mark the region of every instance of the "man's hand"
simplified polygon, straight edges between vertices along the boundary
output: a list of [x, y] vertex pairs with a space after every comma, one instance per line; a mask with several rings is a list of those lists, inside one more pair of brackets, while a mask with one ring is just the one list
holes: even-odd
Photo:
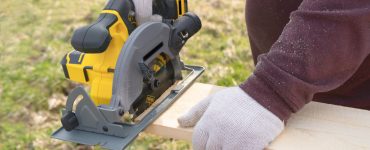
[[135, 6], [135, 18], [138, 24], [139, 25], [143, 24], [143, 23], [151, 21], [158, 22], [162, 21], [162, 17], [159, 15], [153, 15], [153, 7], [152, 5], [153, 1], [151, 0], [133, 0], [133, 2]]
[[193, 148], [196, 150], [219, 150], [223, 149], [230, 150], [237, 150], [241, 149], [246, 150], [260, 150], [264, 148], [281, 133], [284, 127], [283, 122], [277, 117], [262, 106], [238, 87], [232, 87], [221, 91], [206, 98], [188, 111], [189, 112], [177, 119], [181, 127], [192, 127], [196, 124], [193, 134]]

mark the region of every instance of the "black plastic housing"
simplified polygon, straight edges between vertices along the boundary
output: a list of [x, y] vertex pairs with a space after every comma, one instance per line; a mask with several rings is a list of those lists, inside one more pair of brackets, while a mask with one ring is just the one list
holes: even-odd
[[114, 10], [120, 14], [117, 16], [113, 14], [107, 13], [101, 13], [99, 17], [95, 22], [91, 24], [77, 29], [74, 33], [72, 37], [71, 44], [75, 50], [84, 53], [101, 53], [105, 51], [108, 47], [112, 39], [112, 38], [109, 32], [109, 28], [115, 23], [116, 23], [119, 17], [122, 19], [125, 25], [128, 30], [129, 34], [136, 28], [134, 16], [133, 18], [134, 12], [134, 6], [131, 0], [109, 0], [104, 10]]
[[177, 19], [173, 24], [172, 29], [172, 35], [170, 41], [170, 48], [177, 53], [179, 53], [179, 52], [183, 46], [184, 46], [188, 39], [198, 32], [201, 29], [202, 25], [201, 21], [197, 15], [193, 13], [189, 12], [187, 12], [182, 16]]
[[62, 116], [61, 121], [62, 125], [65, 130], [70, 131], [77, 127], [79, 124], [77, 118], [73, 112], [70, 112], [66, 113], [66, 114]]

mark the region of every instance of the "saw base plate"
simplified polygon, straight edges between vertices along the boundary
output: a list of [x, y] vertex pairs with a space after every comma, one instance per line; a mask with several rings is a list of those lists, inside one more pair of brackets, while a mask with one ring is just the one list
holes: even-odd
[[97, 133], [86, 131], [76, 129], [71, 131], [67, 131], [62, 127], [56, 131], [52, 134], [52, 138], [67, 141], [88, 145], [94, 146], [95, 145], [99, 145], [104, 148], [111, 149], [123, 149], [136, 138], [141, 131], [142, 131], [158, 118], [158, 117], [178, 99], [180, 95], [184, 93], [204, 71], [204, 67], [198, 66], [185, 65], [185, 69], [191, 71], [184, 79], [176, 83], [173, 88], [169, 93], [165, 92], [164, 94], [169, 94], [166, 96], [161, 96], [165, 98], [158, 104], [145, 113], [145, 116], [142, 116], [139, 121], [134, 124], [122, 124], [123, 128], [127, 134], [127, 137], [121, 137], [113, 136]]

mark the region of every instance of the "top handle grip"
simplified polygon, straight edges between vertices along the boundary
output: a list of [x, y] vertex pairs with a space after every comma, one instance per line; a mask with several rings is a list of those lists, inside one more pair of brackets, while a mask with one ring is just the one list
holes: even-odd
[[125, 28], [126, 27], [129, 34], [136, 28], [136, 23], [134, 15], [134, 6], [131, 0], [109, 0], [104, 10], [112, 10], [117, 12], [116, 14], [106, 13], [102, 12], [99, 17], [95, 22], [90, 25], [85, 26], [77, 29], [73, 34], [71, 43], [75, 50], [85, 53], [101, 53], [105, 51], [108, 47], [112, 39], [112, 35], [110, 35], [109, 28], [118, 21], [120, 17], [124, 23]]

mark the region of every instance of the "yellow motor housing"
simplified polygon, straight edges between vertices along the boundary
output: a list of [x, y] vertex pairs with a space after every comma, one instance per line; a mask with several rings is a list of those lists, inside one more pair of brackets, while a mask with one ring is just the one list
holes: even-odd
[[[98, 21], [93, 24], [104, 23], [103, 19], [107, 20], [106, 16], [110, 15], [110, 16], [114, 15], [116, 17], [110, 17], [111, 24], [105, 24], [109, 32], [110, 40], [107, 46], [101, 50], [84, 52], [80, 50], [74, 50], [65, 55], [61, 62], [65, 76], [69, 79], [73, 81], [87, 85], [90, 87], [90, 96], [96, 105], [108, 105], [111, 99], [115, 66], [119, 55], [123, 46], [130, 34], [136, 27], [136, 22], [134, 16], [131, 0], [110, 0], [105, 8], [100, 15]], [[169, 13], [175, 11], [174, 15], [175, 19], [187, 12], [187, 0], [173, 0], [172, 3], [178, 7], [172, 8], [167, 8]], [[163, 64], [166, 64], [167, 59], [161, 55], [158, 59], [161, 65], [153, 65], [153, 70], [158, 71]], [[87, 49], [82, 43], [81, 49]], [[84, 39], [86, 37], [80, 37], [78, 40]], [[87, 44], [95, 44], [93, 41]], [[162, 14], [160, 15], [166, 16], [166, 14]], [[161, 11], [165, 13], [167, 11]]]
[[[116, 17], [119, 19], [109, 28], [109, 32], [112, 37], [112, 39], [108, 47], [104, 52], [100, 53], [84, 53], [74, 50], [67, 54], [62, 62], [63, 65], [65, 65], [65, 73], [67, 77], [71, 80], [81, 83], [86, 84], [90, 86], [90, 96], [96, 105], [109, 104], [112, 93], [112, 85], [115, 66], [120, 52], [123, 46], [129, 35], [128, 30], [126, 26], [121, 17]], [[119, 16], [118, 12], [111, 10], [105, 10], [101, 13], [108, 13], [113, 14]]]

